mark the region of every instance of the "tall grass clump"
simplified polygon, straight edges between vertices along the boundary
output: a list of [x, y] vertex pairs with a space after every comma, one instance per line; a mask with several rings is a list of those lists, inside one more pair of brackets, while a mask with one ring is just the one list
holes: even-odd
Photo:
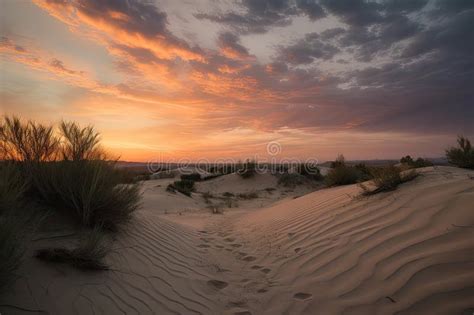
[[60, 146], [60, 140], [54, 133], [53, 125], [44, 125], [31, 121], [23, 122], [17, 117], [4, 117], [0, 127], [0, 158], [4, 160], [13, 160], [27, 162], [37, 162], [55, 160], [58, 154]]
[[190, 197], [191, 193], [195, 191], [194, 183], [196, 183], [192, 180], [188, 180], [184, 179], [184, 180], [175, 181], [174, 183], [168, 185], [167, 190], [168, 191], [172, 192], [176, 192], [177, 191]]
[[370, 190], [366, 185], [360, 184], [360, 185], [363, 190], [363, 195], [367, 196], [376, 194], [380, 192], [395, 190], [400, 184], [410, 181], [417, 177], [419, 174], [412, 170], [403, 173], [400, 168], [393, 166], [389, 166], [385, 167], [372, 168], [372, 181], [375, 188]]
[[83, 225], [89, 227], [98, 225], [110, 230], [116, 230], [120, 225], [129, 221], [133, 212], [140, 206], [140, 190], [138, 184], [122, 184], [122, 177], [120, 173], [114, 166], [114, 162], [98, 160], [82, 160], [78, 161], [61, 161], [53, 163], [44, 163], [36, 166], [33, 181], [35, 189], [43, 203], [71, 216]]
[[468, 139], [460, 135], [457, 140], [458, 147], [452, 147], [446, 150], [446, 156], [449, 163], [457, 166], [463, 168], [474, 169], [474, 149]]
[[353, 184], [359, 182], [362, 177], [361, 171], [357, 168], [352, 166], [346, 165], [344, 155], [340, 155], [335, 161], [331, 163], [332, 168], [325, 177], [325, 181], [327, 186], [333, 186], [346, 185]]
[[85, 226], [92, 226], [99, 225], [107, 229], [117, 229], [118, 225], [124, 223], [130, 219], [132, 213], [139, 207], [140, 193], [137, 184], [123, 184], [123, 174], [100, 148], [100, 135], [92, 126], [82, 127], [73, 122], [61, 122], [57, 131], [50, 125], [45, 125], [30, 121], [23, 121], [16, 117], [4, 117], [0, 126], [0, 144], [2, 155], [9, 160], [17, 161], [22, 177], [28, 185], [28, 197], [36, 202], [58, 211], [65, 213]]

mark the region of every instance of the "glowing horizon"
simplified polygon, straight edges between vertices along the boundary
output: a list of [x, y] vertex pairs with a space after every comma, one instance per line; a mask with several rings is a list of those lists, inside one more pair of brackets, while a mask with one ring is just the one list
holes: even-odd
[[440, 157], [460, 134], [470, 137], [474, 136], [473, 48], [471, 31], [474, 26], [474, 5], [470, 2], [440, 0], [396, 1], [261, 0], [188, 2], [165, 0], [146, 1], [35, 0], [33, 1], [1, 1], [0, 53], [2, 57], [0, 98], [4, 114], [50, 123], [71, 119], [83, 125], [92, 124], [102, 135], [103, 146], [122, 160], [144, 162], [163, 156], [170, 158], [208, 159], [229, 158], [244, 159], [266, 154], [266, 144], [275, 140], [282, 145], [281, 158], [315, 158], [322, 161], [334, 159], [341, 152], [349, 159], [398, 159], [402, 156]]

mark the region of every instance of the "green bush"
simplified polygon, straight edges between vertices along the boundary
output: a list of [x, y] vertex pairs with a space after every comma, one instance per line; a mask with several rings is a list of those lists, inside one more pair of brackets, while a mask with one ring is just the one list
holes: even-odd
[[462, 136], [459, 136], [457, 141], [458, 143], [458, 147], [452, 147], [446, 151], [446, 155], [449, 163], [457, 166], [463, 168], [474, 169], [474, 149], [471, 145], [470, 141], [466, 138]]
[[410, 181], [417, 177], [419, 175], [413, 170], [409, 171], [403, 174], [402, 173], [401, 169], [394, 166], [389, 166], [387, 167], [381, 167], [372, 169], [373, 184], [375, 185], [375, 189], [370, 189], [361, 183], [360, 187], [364, 190], [363, 195], [372, 195], [380, 192], [387, 191], [395, 190], [400, 184]]
[[181, 181], [176, 181], [172, 184], [168, 185], [167, 190], [173, 192], [177, 191], [191, 197], [191, 193], [195, 191], [194, 183], [196, 183], [192, 180], [179, 180]]

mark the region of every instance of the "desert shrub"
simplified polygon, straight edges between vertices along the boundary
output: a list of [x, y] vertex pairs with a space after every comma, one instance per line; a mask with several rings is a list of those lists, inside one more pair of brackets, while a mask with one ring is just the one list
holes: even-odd
[[471, 145], [470, 141], [466, 138], [460, 135], [457, 140], [458, 144], [458, 147], [452, 147], [446, 151], [446, 156], [449, 163], [457, 166], [463, 168], [474, 169], [474, 149]]
[[256, 168], [257, 166], [255, 161], [252, 161], [248, 160], [247, 162], [243, 164], [241, 168], [239, 169], [238, 173], [242, 178], [247, 179], [252, 177], [255, 176], [256, 172]]
[[410, 155], [406, 155], [408, 156], [403, 157], [400, 159], [400, 163], [409, 167], [410, 168], [420, 168], [424, 167], [433, 166], [433, 163], [427, 159], [419, 158], [415, 160], [414, 161]]
[[201, 175], [198, 173], [194, 173], [190, 174], [184, 174], [180, 176], [181, 180], [187, 180], [196, 181], [200, 181], [201, 179]]
[[410, 181], [417, 177], [419, 175], [413, 170], [409, 171], [405, 173], [402, 173], [401, 169], [394, 166], [390, 166], [386, 167], [380, 167], [372, 169], [373, 184], [375, 185], [375, 189], [370, 189], [366, 186], [362, 184], [359, 186], [364, 190], [363, 195], [372, 195], [380, 192], [387, 191], [395, 190], [400, 184]]
[[320, 170], [316, 165], [307, 163], [303, 163], [298, 165], [296, 169], [297, 173], [307, 178], [314, 180], [322, 180], [323, 176], [321, 175]]
[[327, 186], [332, 186], [345, 185], [357, 183], [360, 179], [361, 175], [360, 171], [359, 171], [354, 167], [343, 165], [331, 169], [325, 177], [325, 181]]
[[172, 184], [168, 185], [167, 190], [167, 191], [171, 191], [173, 192], [177, 191], [188, 196], [191, 196], [191, 193], [195, 191], [194, 183], [196, 183], [192, 180], [179, 180], [181, 181], [176, 181]]
[[372, 172], [373, 167], [370, 167], [368, 166], [364, 163], [359, 163], [353, 166], [359, 173], [359, 181], [365, 181], [370, 179], [373, 177]]
[[44, 261], [69, 264], [77, 269], [88, 270], [107, 270], [109, 269], [108, 265], [104, 262], [104, 259], [111, 249], [111, 244], [106, 235], [99, 227], [95, 227], [94, 229], [85, 234], [84, 238], [82, 239], [77, 247], [73, 249], [61, 248], [47, 248], [38, 250], [35, 256], [39, 259]]
[[54, 134], [52, 126], [40, 124], [32, 121], [24, 122], [17, 117], [4, 117], [0, 126], [0, 158], [6, 160], [17, 160], [27, 162], [34, 162], [54, 160], [57, 157], [60, 141]]
[[80, 126], [73, 122], [67, 122], [63, 121], [60, 125], [60, 130], [62, 137], [61, 155], [63, 160], [79, 161], [84, 160], [91, 160], [104, 159], [104, 155], [102, 151], [99, 147], [100, 137], [99, 133], [95, 131], [93, 127], [89, 126], [81, 128]]
[[280, 175], [278, 179], [278, 185], [281, 185], [287, 187], [295, 187], [295, 186], [303, 184], [305, 180], [303, 176], [297, 173], [285, 173], [281, 175]]
[[238, 196], [239, 198], [247, 200], [254, 199], [258, 198], [258, 193], [256, 192], [250, 192], [246, 193], [242, 193], [238, 194]]
[[116, 230], [121, 223], [126, 223], [131, 217], [132, 213], [139, 208], [141, 195], [138, 184], [121, 184], [120, 170], [114, 168], [114, 163], [105, 161], [93, 160], [93, 161], [81, 160], [77, 161], [64, 161], [38, 164], [31, 172], [33, 188], [42, 203], [60, 211], [65, 211], [69, 215], [78, 220], [82, 225], [89, 226], [99, 225], [107, 229]]
[[234, 194], [230, 192], [224, 192], [222, 195], [225, 197], [234, 197]]
[[341, 154], [339, 154], [335, 161], [330, 162], [330, 166], [331, 168], [335, 168], [339, 167], [344, 166], [346, 165], [345, 161], [345, 157]]

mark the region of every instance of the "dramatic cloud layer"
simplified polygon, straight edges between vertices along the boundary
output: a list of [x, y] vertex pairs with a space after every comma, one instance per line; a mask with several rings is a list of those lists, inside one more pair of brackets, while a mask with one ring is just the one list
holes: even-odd
[[[431, 154], [440, 154], [446, 143], [428, 140], [437, 137], [450, 140], [457, 134], [474, 135], [474, 36], [474, 1], [440, 0], [268, 0], [210, 1], [196, 9], [186, 2], [123, 0], [34, 0], [35, 5], [10, 3], [7, 9], [11, 11], [29, 10], [29, 14], [41, 16], [51, 29], [64, 31], [83, 42], [84, 52], [58, 50], [51, 38], [39, 39], [15, 29], [24, 30], [26, 21], [6, 20], [1, 36], [0, 49], [8, 72], [20, 77], [30, 75], [14, 66], [19, 64], [45, 74], [41, 82], [53, 79], [56, 83], [44, 89], [52, 93], [57, 86], [79, 89], [57, 96], [65, 105], [59, 116], [88, 117], [85, 121], [103, 124], [111, 144], [131, 146], [125, 157], [146, 159], [146, 149], [187, 154], [191, 151], [222, 152], [232, 155], [247, 154], [266, 141], [278, 139], [291, 149], [287, 154], [311, 155], [310, 148], [300, 151], [301, 146], [310, 145], [324, 158], [339, 152], [326, 139], [339, 143], [329, 134], [352, 139], [344, 142], [355, 157], [372, 150], [381, 143], [368, 141], [374, 135], [383, 135], [401, 148], [398, 152], [387, 149], [387, 156], [413, 149], [411, 139], [430, 144], [419, 146]], [[14, 92], [18, 79], [6, 79], [1, 91], [7, 113], [13, 113], [20, 106], [46, 98], [39, 92], [18, 96]], [[125, 131], [114, 125], [113, 121], [128, 121], [123, 107], [137, 114], [136, 123], [121, 124]], [[78, 101], [102, 103], [103, 112]], [[158, 147], [153, 143], [159, 139], [172, 142], [168, 147]], [[101, 49], [95, 56], [87, 53], [89, 49]], [[361, 150], [353, 148], [355, 134]], [[179, 150], [180, 145], [190, 148], [186, 153]], [[98, 115], [103, 115], [101, 122], [93, 119]], [[228, 149], [229, 145], [236, 145], [241, 149]], [[68, 100], [72, 92], [75, 101]]]

